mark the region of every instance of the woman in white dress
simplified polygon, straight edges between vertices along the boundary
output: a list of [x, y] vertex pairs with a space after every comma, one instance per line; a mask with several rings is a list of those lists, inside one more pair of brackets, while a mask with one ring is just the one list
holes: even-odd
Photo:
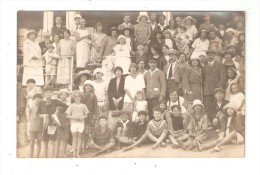
[[86, 66], [90, 61], [90, 44], [91, 42], [89, 33], [86, 27], [85, 26], [86, 22], [85, 19], [81, 18], [80, 21], [80, 28], [76, 30], [75, 36], [76, 44], [76, 68], [85, 68]]
[[29, 30], [27, 33], [27, 38], [24, 43], [23, 48], [23, 55], [24, 53], [23, 62], [24, 67], [23, 72], [23, 76], [22, 85], [25, 86], [28, 84], [26, 83], [28, 79], [33, 79], [36, 81], [36, 85], [41, 86], [45, 85], [44, 84], [43, 67], [44, 63], [43, 58], [41, 54], [41, 49], [38, 42], [36, 40], [36, 32], [33, 30]]

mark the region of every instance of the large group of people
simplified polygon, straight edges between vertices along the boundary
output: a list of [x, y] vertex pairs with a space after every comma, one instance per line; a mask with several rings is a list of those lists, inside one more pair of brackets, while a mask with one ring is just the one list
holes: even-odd
[[[75, 25], [70, 29], [65, 28], [60, 17], [55, 18], [56, 24], [50, 33], [43, 33], [44, 41], [38, 43], [35, 30], [28, 30], [23, 49], [23, 73], [22, 84], [18, 82], [18, 116], [26, 116], [28, 140], [30, 140], [30, 157], [34, 157], [34, 145], [37, 144], [36, 157], [40, 156], [42, 142], [44, 157], [68, 157], [67, 143], [73, 146], [73, 157], [80, 157], [90, 149], [98, 150], [92, 156], [111, 151], [116, 148], [125, 151], [136, 148], [142, 144], [152, 144], [153, 149], [170, 145], [174, 149], [205, 150], [211, 148], [215, 151], [220, 151], [224, 144], [244, 144], [245, 114], [245, 49], [244, 16], [240, 14], [235, 15], [233, 19], [224, 23], [215, 23], [211, 19], [211, 13], [205, 13], [201, 24], [197, 23], [198, 19], [188, 16], [184, 18], [178, 16], [171, 19], [168, 24], [165, 16], [153, 13], [149, 16], [142, 12], [138, 17], [136, 25], [130, 23], [130, 16], [123, 16], [124, 22], [117, 27], [111, 27], [109, 36], [102, 32], [102, 23], [96, 23], [94, 32], [86, 28], [86, 20], [78, 14], [75, 17]], [[97, 65], [94, 70], [90, 70], [91, 65]], [[71, 80], [71, 71], [76, 74]], [[73, 89], [68, 88], [73, 82]], [[210, 138], [215, 134], [216, 138]]]

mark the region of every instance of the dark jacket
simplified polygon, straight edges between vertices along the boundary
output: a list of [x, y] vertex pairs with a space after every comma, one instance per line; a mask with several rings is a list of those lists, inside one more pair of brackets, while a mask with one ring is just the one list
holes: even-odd
[[51, 31], [52, 37], [53, 39], [54, 37], [55, 36], [53, 35], [58, 34], [61, 40], [62, 39], [64, 38], [64, 32], [66, 28], [66, 27], [61, 25], [61, 26], [59, 29], [56, 25], [54, 26], [53, 27]]

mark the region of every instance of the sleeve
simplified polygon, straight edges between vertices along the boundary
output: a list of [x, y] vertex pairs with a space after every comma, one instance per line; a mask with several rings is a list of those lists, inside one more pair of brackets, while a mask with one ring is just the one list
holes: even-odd
[[192, 46], [191, 47], [195, 49], [197, 45], [197, 40], [198, 42], [197, 38], [192, 44]]
[[[143, 76], [139, 75], [138, 74], [139, 78], [139, 83], [137, 84], [139, 84], [141, 89], [144, 89], [145, 88], [145, 84]], [[132, 86], [131, 84], [130, 86]]]
[[162, 132], [166, 134], [168, 133], [168, 129], [167, 122], [165, 120], [164, 123], [162, 127]]
[[112, 85], [113, 80], [112, 78], [109, 82], [107, 94], [108, 94], [108, 99], [112, 99], [114, 96], [114, 94], [113, 91], [114, 93], [113, 89], [114, 89]]
[[69, 106], [66, 111], [65, 113], [69, 116], [66, 117], [70, 118], [72, 114], [72, 105], [69, 105]]
[[220, 64], [219, 67], [219, 71], [220, 79], [218, 83], [218, 87], [221, 87], [225, 89], [226, 88], [224, 88], [227, 81], [227, 78], [225, 66], [221, 63], [218, 64]]
[[191, 91], [191, 88], [189, 80], [190, 74], [190, 72], [191, 74], [190, 69], [185, 69], [182, 81], [182, 86], [185, 92], [187, 89], [187, 91]]
[[83, 107], [84, 111], [84, 112], [85, 117], [88, 113], [89, 115], [89, 111], [86, 105], [84, 103], [84, 109]]
[[160, 73], [160, 82], [162, 87], [161, 90], [160, 96], [165, 97], [166, 95], [166, 82], [165, 77], [162, 71]]
[[126, 88], [131, 86], [129, 82], [129, 76], [128, 76], [125, 78], [124, 89], [128, 89]]
[[153, 122], [151, 121], [147, 124], [147, 128], [145, 134], [150, 134], [151, 133], [150, 126], [151, 128], [150, 124], [151, 126], [150, 122]]
[[102, 40], [101, 45], [100, 52], [101, 56], [103, 56], [106, 45], [107, 41], [107, 37], [106, 37]]

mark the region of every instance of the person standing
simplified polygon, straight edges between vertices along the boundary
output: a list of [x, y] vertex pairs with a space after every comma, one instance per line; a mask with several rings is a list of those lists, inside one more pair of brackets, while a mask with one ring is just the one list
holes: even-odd
[[146, 97], [148, 104], [148, 110], [149, 120], [152, 120], [153, 118], [153, 114], [152, 109], [158, 105], [159, 103], [159, 101], [161, 101], [165, 98], [166, 92], [166, 83], [165, 78], [163, 73], [160, 69], [156, 68], [156, 59], [153, 58], [149, 60], [149, 64], [150, 68], [148, 72], [145, 73], [144, 77], [146, 88]]
[[57, 34], [58, 34], [61, 40], [62, 39], [64, 38], [64, 32], [66, 28], [66, 27], [62, 25], [62, 20], [60, 16], [57, 16], [55, 19], [55, 21], [56, 25], [52, 27], [54, 28], [51, 29], [51, 34], [53, 39], [56, 33]]
[[138, 24], [135, 25], [135, 37], [137, 41], [137, 44], [141, 44], [146, 47], [148, 47], [148, 42], [150, 38], [151, 34], [151, 30], [150, 26], [148, 22], [148, 17], [149, 19], [148, 15], [140, 15], [138, 18]]
[[207, 53], [208, 64], [203, 68], [204, 83], [203, 90], [204, 100], [205, 108], [205, 112], [208, 112], [209, 110], [210, 105], [214, 102], [214, 90], [219, 87], [221, 87], [224, 89], [227, 80], [226, 71], [226, 70], [223, 64], [215, 61], [214, 59], [215, 57], [215, 51], [208, 50]]
[[125, 27], [132, 29], [130, 30], [134, 30], [134, 28], [133, 24], [130, 23], [131, 17], [129, 15], [125, 15], [127, 16], [124, 16], [124, 22], [118, 26], [118, 30], [120, 31], [125, 28], [127, 28]]

